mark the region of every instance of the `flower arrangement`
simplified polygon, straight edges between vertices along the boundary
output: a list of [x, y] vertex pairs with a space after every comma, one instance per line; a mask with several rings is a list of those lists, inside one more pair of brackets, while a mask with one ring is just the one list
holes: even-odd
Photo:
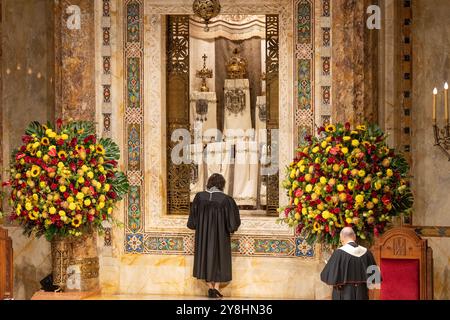
[[117, 169], [120, 152], [118, 146], [110, 139], [97, 139], [94, 123], [81, 121], [64, 124], [58, 119], [55, 129], [51, 124], [43, 125], [37, 122], [31, 123], [26, 130], [26, 134], [22, 137], [23, 145], [13, 152], [10, 167], [10, 180], [7, 184], [11, 186], [10, 203], [13, 209], [10, 219], [19, 223], [24, 229], [24, 233], [29, 236], [34, 232], [38, 237], [44, 235], [50, 241], [56, 236], [63, 238], [69, 236], [79, 237], [94, 229], [103, 230], [102, 221], [113, 221], [112, 212], [116, 203], [122, 199], [129, 189], [129, 184], [125, 174]]
[[319, 137], [308, 137], [306, 144], [299, 147], [295, 159], [287, 169], [287, 179], [282, 183], [290, 199], [289, 206], [278, 209], [280, 216], [278, 222], [287, 224], [300, 232], [305, 232], [309, 243], [317, 241], [337, 246], [339, 242], [339, 232], [343, 227], [350, 226], [354, 228], [358, 238], [369, 241], [382, 232], [393, 217], [403, 213], [408, 214], [413, 204], [413, 197], [408, 182], [409, 167], [405, 158], [386, 145], [386, 135], [375, 125], [368, 126], [360, 125], [354, 129], [347, 123], [318, 128]]

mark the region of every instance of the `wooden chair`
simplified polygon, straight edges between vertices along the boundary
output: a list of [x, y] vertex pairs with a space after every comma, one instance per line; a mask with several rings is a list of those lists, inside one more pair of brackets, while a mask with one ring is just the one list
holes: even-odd
[[8, 237], [8, 231], [0, 227], [0, 300], [9, 299], [13, 299], [13, 254], [12, 241], [10, 237]]
[[372, 248], [372, 252], [381, 270], [382, 281], [380, 290], [371, 290], [371, 298], [375, 300], [433, 300], [433, 266], [432, 249], [428, 247], [427, 241], [420, 238], [412, 228], [404, 227], [395, 227], [385, 232], [377, 241]]

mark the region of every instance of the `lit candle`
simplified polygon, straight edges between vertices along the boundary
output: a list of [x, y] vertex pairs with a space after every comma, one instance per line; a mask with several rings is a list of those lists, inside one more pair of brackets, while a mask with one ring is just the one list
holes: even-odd
[[437, 88], [434, 88], [433, 93], [433, 123], [436, 124], [436, 100], [438, 92]]
[[444, 86], [445, 92], [444, 96], [445, 106], [445, 121], [446, 125], [448, 124], [449, 120], [449, 114], [448, 97], [448, 92], [449, 86], [447, 82], [446, 82]]

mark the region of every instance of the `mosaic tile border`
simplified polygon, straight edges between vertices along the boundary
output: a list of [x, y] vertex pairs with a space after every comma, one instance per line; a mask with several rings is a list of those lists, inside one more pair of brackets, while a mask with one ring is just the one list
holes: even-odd
[[[178, 232], [174, 233], [154, 232], [145, 232], [144, 197], [144, 182], [143, 176], [144, 160], [143, 156], [145, 145], [143, 139], [144, 112], [143, 108], [144, 68], [144, 8], [145, 0], [127, 0], [123, 2], [124, 16], [124, 63], [125, 73], [124, 88], [125, 92], [124, 99], [125, 111], [122, 119], [125, 129], [125, 165], [131, 186], [131, 191], [125, 201], [125, 236], [124, 243], [125, 253], [132, 254], [192, 255], [194, 251], [194, 237], [193, 233]], [[249, 256], [309, 258], [315, 258], [314, 248], [307, 245], [304, 239], [291, 235], [262, 236], [242, 234], [232, 237], [232, 251], [234, 256]], [[310, 54], [310, 61], [314, 60], [313, 50], [313, 38], [309, 38], [309, 44], [306, 48], [306, 55]], [[310, 64], [306, 81], [312, 86], [314, 64]], [[302, 16], [309, 24], [309, 28], [313, 27], [313, 10], [309, 10], [308, 16]], [[111, 61], [103, 60], [103, 65], [110, 66]], [[111, 117], [104, 119], [107, 123], [111, 124]], [[311, 101], [314, 97], [309, 93]], [[305, 1], [310, 4], [315, 1]]]
[[[307, 243], [305, 239], [301, 237], [278, 237], [258, 236], [240, 235], [238, 236], [233, 236], [231, 241], [232, 253], [235, 256], [245, 256], [249, 257], [266, 256], [274, 257], [311, 258], [315, 258], [315, 248]], [[194, 233], [188, 233], [167, 234], [161, 233], [127, 233], [125, 242], [126, 252], [130, 254], [150, 254], [173, 255], [193, 255], [194, 249]]]

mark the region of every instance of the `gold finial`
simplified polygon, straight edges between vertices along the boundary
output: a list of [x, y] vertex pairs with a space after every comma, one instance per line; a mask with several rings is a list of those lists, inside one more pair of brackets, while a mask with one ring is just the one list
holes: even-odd
[[202, 79], [202, 82], [200, 90], [202, 92], [209, 92], [209, 88], [207, 87], [206, 80], [207, 78], [211, 78], [213, 77], [213, 73], [212, 70], [207, 68], [206, 65], [206, 61], [208, 57], [205, 53], [202, 57], [203, 61], [204, 61], [202, 69], [197, 71], [196, 75], [197, 77]]

